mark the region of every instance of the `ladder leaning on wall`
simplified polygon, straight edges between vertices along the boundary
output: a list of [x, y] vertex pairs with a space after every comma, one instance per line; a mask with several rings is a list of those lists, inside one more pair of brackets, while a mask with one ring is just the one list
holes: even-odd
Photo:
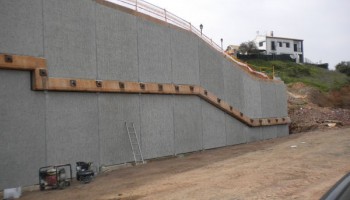
[[134, 158], [135, 164], [144, 164], [145, 162], [143, 158], [143, 157], [140, 146], [138, 137], [135, 129], [134, 124], [133, 122], [125, 122], [126, 129], [128, 134], [132, 150]]

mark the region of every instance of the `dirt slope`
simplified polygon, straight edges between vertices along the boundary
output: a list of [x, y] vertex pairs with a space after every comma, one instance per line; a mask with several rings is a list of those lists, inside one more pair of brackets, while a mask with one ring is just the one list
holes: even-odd
[[[340, 90], [327, 93], [323, 93], [316, 89], [305, 85], [302, 83], [295, 83], [288, 86], [288, 113], [291, 118], [292, 122], [290, 126], [290, 132], [295, 133], [319, 129], [326, 129], [333, 128], [334, 124], [338, 127], [346, 126], [350, 125], [350, 110], [347, 109], [350, 103], [350, 87], [345, 87]], [[349, 102], [346, 100], [349, 99]]]

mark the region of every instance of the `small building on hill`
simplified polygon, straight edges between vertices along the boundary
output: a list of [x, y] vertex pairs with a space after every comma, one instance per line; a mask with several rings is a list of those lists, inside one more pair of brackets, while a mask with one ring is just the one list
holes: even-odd
[[290, 55], [291, 58], [296, 60], [297, 63], [304, 63], [304, 59], [303, 40], [299, 39], [283, 37], [275, 37], [272, 32], [271, 32], [270, 36], [266, 35], [257, 35], [253, 42], [255, 42], [258, 49], [262, 52], [267, 55]]

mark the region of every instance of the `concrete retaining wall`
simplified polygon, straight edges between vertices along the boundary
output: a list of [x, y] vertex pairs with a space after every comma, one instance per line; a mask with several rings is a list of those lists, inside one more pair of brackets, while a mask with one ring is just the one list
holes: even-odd
[[143, 153], [145, 159], [173, 155], [174, 147], [174, 140], [173, 107], [173, 99], [169, 95], [164, 96], [152, 95], [141, 95], [140, 104], [141, 124], [141, 146]]
[[37, 179], [37, 174], [39, 167], [46, 165], [47, 156], [46, 147], [46, 118], [45, 93], [33, 92], [30, 89], [30, 79], [29, 72], [11, 71], [0, 70], [0, 138], [0, 169], [0, 189], [24, 185], [30, 185], [35, 183]]
[[[44, 52], [44, 56], [47, 60], [50, 76], [57, 77], [80, 77], [96, 79], [97, 78], [96, 55], [96, 25], [95, 10], [96, 4], [92, 1], [70, 1], [66, 0], [62, 1], [50, 0], [42, 1], [43, 7], [42, 15], [44, 16], [42, 27], [40, 30], [43, 30]], [[21, 14], [24, 18], [26, 17]]]
[[172, 82], [178, 84], [189, 84], [200, 85], [199, 78], [199, 67], [198, 44], [198, 38], [189, 32], [180, 30], [176, 31], [172, 30], [171, 33], [171, 54], [172, 76]]
[[81, 93], [48, 93], [46, 97], [46, 141], [47, 163], [48, 165], [52, 164], [56, 165], [64, 163], [74, 163], [80, 160], [90, 160], [99, 163], [99, 143], [97, 142], [99, 138], [98, 125], [98, 109], [97, 94]]
[[207, 44], [203, 41], [199, 41], [198, 50], [199, 54], [200, 78], [200, 85], [205, 88], [209, 91], [213, 92], [216, 96], [220, 97], [224, 97], [224, 89], [223, 66], [223, 56], [218, 53], [218, 52], [214, 50]]
[[238, 109], [243, 111], [244, 107], [244, 99], [245, 95], [243, 94], [244, 90], [242, 72], [238, 67], [233, 65], [232, 63], [227, 60], [224, 60], [223, 65], [224, 88], [225, 97], [224, 97], [227, 102], [231, 105]]
[[[205, 101], [196, 96], [84, 93], [30, 91], [30, 72], [0, 70], [0, 138], [0, 156], [1, 160], [0, 189], [37, 184], [37, 171], [41, 166], [66, 163], [70, 163], [74, 165], [76, 161], [93, 161], [97, 166], [118, 164], [132, 161], [133, 157], [128, 137], [124, 126], [125, 121], [133, 122], [140, 139], [142, 151], [146, 159], [160, 157], [284, 136], [288, 134], [288, 125], [254, 128], [248, 127]], [[47, 59], [49, 76], [55, 77], [103, 79], [200, 85], [252, 118], [267, 117], [282, 117], [287, 116], [285, 85], [279, 83], [264, 82], [253, 78], [221, 55], [192, 33], [176, 28], [160, 24], [101, 5], [93, 1], [58, 1], [52, 0], [12, 1], [0, 0], [0, 26], [5, 28], [0, 29], [0, 53], [41, 56]]]
[[174, 155], [188, 152], [197, 151], [203, 149], [203, 131], [202, 120], [201, 115], [202, 117], [201, 101], [198, 97], [186, 96], [173, 96], [174, 102], [173, 112], [174, 116], [174, 138], [175, 142], [174, 151]]
[[136, 17], [122, 12], [115, 12], [115, 9], [110, 8], [97, 4], [96, 7], [96, 50], [97, 72], [97, 78], [103, 80], [139, 81], [138, 64], [137, 22]]
[[125, 128], [125, 122], [135, 122], [135, 129], [138, 135], [138, 138], [140, 138], [140, 96], [137, 94], [127, 95], [129, 94], [120, 94], [116, 95], [112, 94], [99, 94], [98, 97], [98, 127], [99, 140], [100, 156], [99, 154], [100, 161], [98, 161], [104, 165], [112, 165], [116, 163], [122, 163], [129, 162], [133, 160], [133, 156], [129, 140], [128, 135]]
[[0, 31], [0, 50], [7, 53], [12, 54], [26, 55], [33, 56], [44, 56], [43, 33], [43, 29], [42, 0], [22, 1], [11, 1], [1, 0], [0, 13], [0, 24], [2, 27]]
[[261, 95], [261, 91], [260, 84], [263, 84], [263, 82], [251, 78], [249, 75], [242, 73], [242, 81], [244, 101], [243, 102], [243, 108], [242, 110], [244, 114], [253, 118], [259, 118], [263, 117], [262, 111], [261, 106], [262, 108]]
[[171, 47], [170, 42], [171, 38], [170, 29], [167, 27], [156, 24], [152, 22], [141, 19], [138, 19], [138, 48], [139, 70], [139, 78], [141, 82], [153, 82], [168, 83], [172, 81], [171, 52]]
[[248, 135], [244, 134], [244, 129], [246, 126], [237, 120], [233, 118], [230, 116], [226, 115], [225, 117], [226, 121], [225, 123], [226, 137], [226, 145], [232, 145], [246, 143], [247, 141], [247, 136]]

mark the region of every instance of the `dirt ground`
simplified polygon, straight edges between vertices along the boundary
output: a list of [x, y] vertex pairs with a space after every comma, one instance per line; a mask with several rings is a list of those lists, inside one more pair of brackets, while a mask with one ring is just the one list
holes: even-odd
[[111, 200], [128, 199], [232, 199], [236, 200], [251, 199], [318, 199], [339, 179], [350, 170], [350, 128], [340, 129], [336, 128], [312, 132], [295, 134], [282, 138], [198, 152], [167, 159], [152, 161], [144, 165], [119, 169], [101, 174], [89, 184], [82, 184], [75, 182], [68, 188], [61, 190], [23, 192], [22, 200], [41, 200], [52, 199], [56, 200], [83, 199]]

